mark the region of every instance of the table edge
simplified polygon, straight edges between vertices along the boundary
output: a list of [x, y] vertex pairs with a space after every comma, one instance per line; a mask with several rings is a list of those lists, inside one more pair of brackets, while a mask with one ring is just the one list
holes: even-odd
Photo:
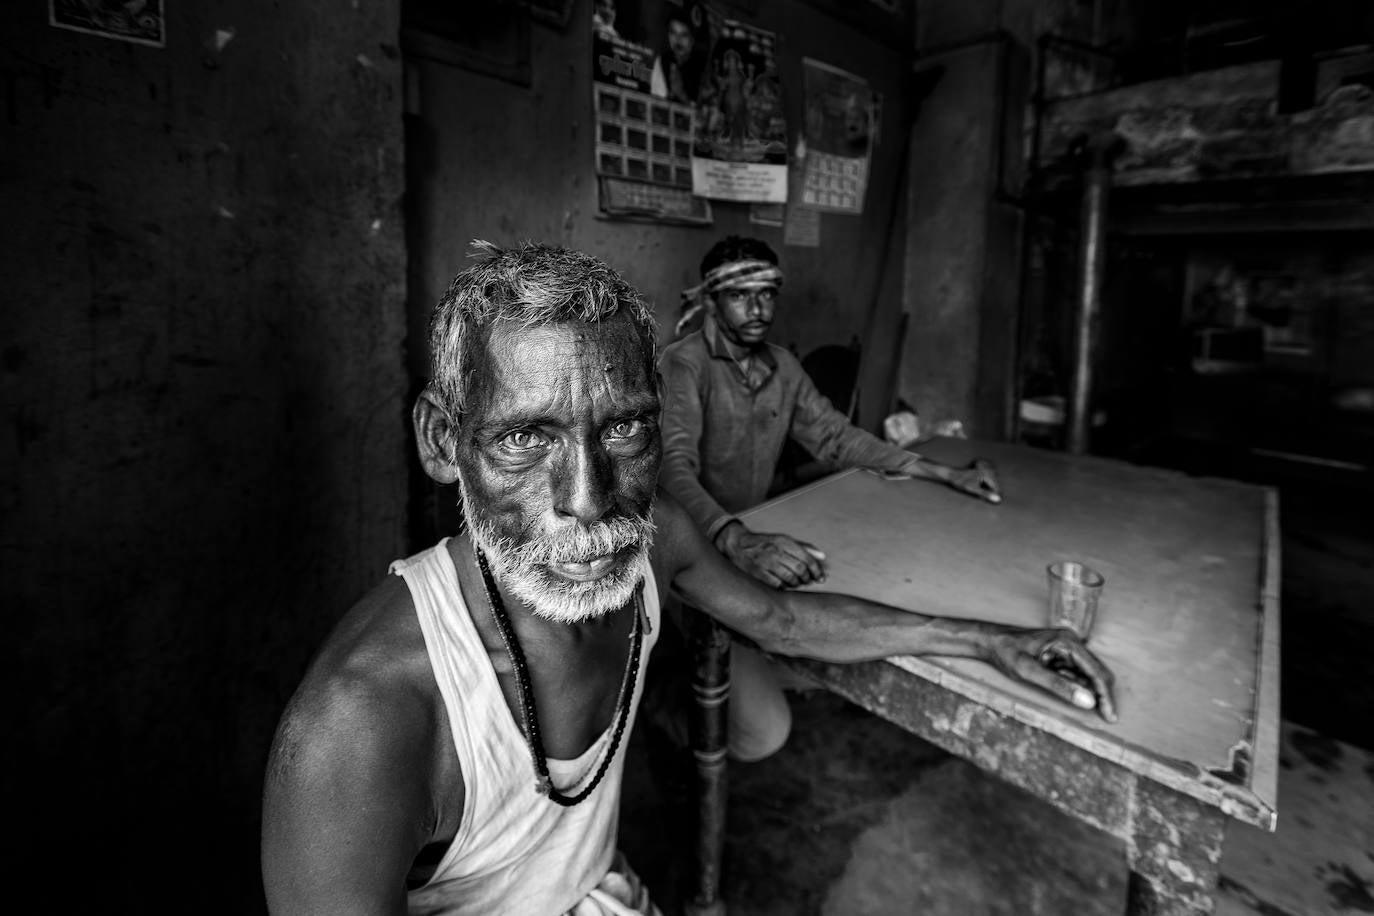
[[1278, 765], [1281, 723], [1280, 690], [1281, 558], [1280, 495], [1275, 487], [1266, 487], [1260, 602], [1263, 619], [1258, 668], [1252, 758], [1251, 791], [1270, 811], [1269, 823], [1262, 825], [1271, 831], [1277, 828]]
[[1277, 815], [1271, 803], [1248, 787], [1229, 782], [1193, 763], [1160, 757], [1130, 742], [1104, 739], [1101, 735], [1074, 722], [1063, 719], [997, 689], [969, 679], [942, 665], [934, 658], [899, 656], [883, 660], [936, 685], [1093, 754], [1100, 758], [1201, 802], [1216, 807], [1229, 816], [1257, 827], [1273, 831]]

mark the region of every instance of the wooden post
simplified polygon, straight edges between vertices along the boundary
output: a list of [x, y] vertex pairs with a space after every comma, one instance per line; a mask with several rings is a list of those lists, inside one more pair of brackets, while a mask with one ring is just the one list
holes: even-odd
[[1067, 450], [1075, 455], [1087, 452], [1091, 418], [1091, 390], [1105, 261], [1107, 204], [1111, 181], [1111, 163], [1124, 147], [1124, 140], [1115, 132], [1106, 132], [1088, 139], [1081, 152], [1085, 161], [1080, 227], [1079, 291], [1075, 333], [1074, 363], [1067, 417]]
[[1126, 844], [1130, 871], [1127, 889], [1127, 916], [1211, 916], [1228, 818], [1221, 810], [1145, 779], [1139, 779], [1130, 802], [1131, 830]]
[[692, 745], [697, 775], [696, 795], [697, 815], [695, 884], [685, 909], [689, 916], [725, 916], [725, 906], [720, 897], [720, 874], [727, 805], [727, 703], [729, 692], [729, 668], [730, 634], [708, 615], [694, 608], [686, 608], [694, 668], [693, 689]]

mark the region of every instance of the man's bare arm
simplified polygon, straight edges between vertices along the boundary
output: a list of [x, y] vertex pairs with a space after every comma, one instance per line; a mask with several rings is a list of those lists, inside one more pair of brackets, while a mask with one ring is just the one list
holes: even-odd
[[[1028, 630], [979, 621], [931, 616], [891, 607], [852, 596], [826, 593], [781, 591], [763, 586], [728, 563], [696, 531], [679, 507], [661, 493], [655, 515], [659, 525], [660, 548], [670, 559], [669, 573], [675, 586], [688, 601], [773, 653], [838, 662], [855, 662], [904, 655], [932, 655], [975, 658], [991, 663], [1007, 674], [1041, 688], [1080, 708], [1096, 708], [1109, 722], [1116, 719], [1111, 672], [1067, 630]], [[1042, 661], [1049, 654], [1068, 661], [1089, 681], [1090, 689], [1049, 669]]]
[[962, 467], [947, 465], [914, 453], [900, 473], [915, 479], [923, 479], [941, 482], [960, 492], [995, 503], [1001, 502], [1002, 497], [999, 482], [994, 465], [988, 460], [977, 459]]
[[406, 908], [405, 878], [416, 855], [427, 841], [435, 820], [428, 779], [433, 746], [430, 723], [423, 702], [402, 702], [365, 678], [335, 677], [327, 687], [312, 687], [308, 680], [287, 709], [274, 740], [265, 781], [262, 850], [262, 867], [269, 908], [273, 914], [405, 914]]

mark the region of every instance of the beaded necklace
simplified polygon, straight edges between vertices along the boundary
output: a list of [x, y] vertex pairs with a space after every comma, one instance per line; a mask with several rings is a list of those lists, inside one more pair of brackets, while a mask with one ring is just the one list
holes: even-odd
[[474, 551], [482, 574], [484, 586], [497, 628], [511, 661], [516, 677], [516, 688], [526, 742], [531, 754], [536, 775], [536, 791], [561, 806], [570, 807], [579, 803], [589, 796], [604, 776], [618, 749], [631, 707], [642, 644], [642, 587], [636, 590], [630, 656], [622, 681], [610, 744], [593, 778], [585, 788], [573, 796], [565, 795], [553, 785], [549, 772], [526, 661], [483, 552], [474, 546]]

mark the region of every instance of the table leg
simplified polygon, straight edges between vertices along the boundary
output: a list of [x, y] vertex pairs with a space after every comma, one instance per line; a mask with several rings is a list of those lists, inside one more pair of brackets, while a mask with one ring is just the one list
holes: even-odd
[[1128, 843], [1129, 875], [1127, 909], [1129, 916], [1204, 916], [1213, 912], [1213, 896], [1217, 885], [1226, 818], [1219, 809], [1204, 804], [1149, 780], [1141, 779], [1136, 782], [1131, 808], [1132, 827]]
[[725, 906], [719, 895], [720, 871], [724, 839], [727, 796], [727, 703], [729, 691], [729, 666], [730, 634], [708, 615], [695, 609], [686, 609], [694, 669], [693, 682], [694, 706], [692, 721], [692, 743], [697, 776], [696, 797], [697, 810], [696, 869], [691, 897], [685, 908], [689, 916], [724, 916]]

